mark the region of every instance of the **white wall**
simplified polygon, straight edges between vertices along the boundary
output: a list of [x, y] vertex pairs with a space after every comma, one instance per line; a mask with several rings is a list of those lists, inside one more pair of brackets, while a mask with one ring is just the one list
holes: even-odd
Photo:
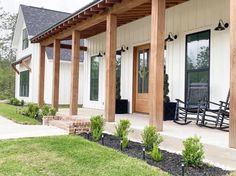
[[[60, 66], [60, 71], [59, 90], [59, 104], [69, 104], [70, 102], [70, 91], [71, 91], [70, 87], [71, 83], [71, 63], [67, 61], [61, 61]], [[45, 103], [50, 104], [51, 104], [52, 100], [52, 91], [53, 71], [53, 61], [47, 59], [45, 66], [45, 91]], [[83, 84], [84, 76], [83, 74], [84, 70], [83, 63], [80, 63], [79, 70], [79, 98], [78, 102], [79, 104], [83, 104]]]
[[[210, 65], [210, 99], [213, 101], [225, 100], [229, 87], [229, 29], [219, 32], [214, 31], [214, 29], [218, 24], [220, 18], [229, 23], [229, 0], [192, 0], [182, 4], [166, 10], [166, 37], [170, 31], [171, 32], [178, 35], [178, 39], [171, 43], [167, 43], [167, 60], [166, 58], [167, 72], [169, 74], [170, 92], [170, 97], [173, 102], [177, 98], [184, 99], [185, 81], [185, 38], [187, 34], [198, 32], [209, 29], [211, 30], [211, 42]], [[129, 47], [129, 50], [122, 54], [121, 75], [121, 97], [129, 100], [129, 112], [132, 112], [132, 94], [133, 72], [133, 47], [150, 42], [150, 16], [148, 16], [118, 28], [117, 40], [117, 49], [119, 49], [123, 44]], [[86, 80], [84, 90], [84, 107], [104, 109], [105, 81], [105, 59], [101, 59], [100, 65], [99, 88], [99, 101], [95, 102], [89, 100], [90, 86], [90, 57], [98, 54], [99, 51], [105, 51], [105, 33], [104, 33], [88, 38], [88, 57], [85, 61], [84, 71]]]

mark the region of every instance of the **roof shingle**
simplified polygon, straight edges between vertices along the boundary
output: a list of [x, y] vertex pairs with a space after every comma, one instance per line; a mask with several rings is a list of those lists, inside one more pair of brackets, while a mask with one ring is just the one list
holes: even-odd
[[41, 8], [23, 5], [20, 5], [20, 6], [22, 10], [28, 33], [29, 36], [34, 36], [48, 28], [54, 24], [62, 20], [70, 15], [70, 13], [63, 12], [52, 10]]

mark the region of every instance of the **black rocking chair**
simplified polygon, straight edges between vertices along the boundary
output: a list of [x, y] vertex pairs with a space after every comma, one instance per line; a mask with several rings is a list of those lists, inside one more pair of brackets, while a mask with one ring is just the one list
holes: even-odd
[[197, 115], [198, 115], [202, 113], [201, 111], [201, 107], [205, 107], [205, 103], [204, 99], [206, 99], [207, 91], [208, 93], [208, 88], [207, 83], [191, 83], [189, 88], [187, 101], [185, 102], [179, 99], [176, 99], [177, 102], [175, 115], [174, 122], [181, 125], [186, 125], [192, 122], [192, 120], [196, 120], [196, 117], [192, 117], [190, 116]]
[[[209, 101], [206, 102], [206, 107], [199, 107], [199, 111], [203, 112], [197, 115], [197, 125], [205, 127], [218, 129], [226, 131], [228, 131], [227, 128], [229, 128], [229, 103], [230, 91], [229, 91], [225, 102], [223, 101], [221, 101], [218, 103], [213, 102]], [[211, 108], [209, 107], [213, 106], [216, 108]]]

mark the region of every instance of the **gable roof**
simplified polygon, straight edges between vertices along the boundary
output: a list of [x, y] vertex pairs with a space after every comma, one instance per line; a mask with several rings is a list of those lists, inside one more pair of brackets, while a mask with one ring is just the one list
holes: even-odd
[[[24, 5], [20, 4], [20, 8], [22, 12], [25, 23], [27, 29], [28, 35], [32, 37], [38, 34], [51, 26], [68, 17], [71, 14], [64, 12], [58, 11], [42, 8]], [[68, 61], [72, 60], [71, 59], [71, 50], [67, 49], [61, 49], [61, 60]], [[53, 52], [52, 48], [46, 48], [46, 53], [48, 57], [48, 59], [52, 59], [53, 53]], [[84, 59], [84, 55], [83, 52], [81, 52], [80, 56], [80, 60], [82, 63]], [[72, 44], [69, 41], [65, 43], [68, 44]], [[81, 40], [81, 44], [84, 44], [83, 40]]]
[[28, 33], [29, 36], [34, 36], [38, 34], [46, 29], [64, 19], [70, 15], [70, 13], [63, 12], [47, 9], [37, 7], [22, 5], [20, 5], [24, 18]]

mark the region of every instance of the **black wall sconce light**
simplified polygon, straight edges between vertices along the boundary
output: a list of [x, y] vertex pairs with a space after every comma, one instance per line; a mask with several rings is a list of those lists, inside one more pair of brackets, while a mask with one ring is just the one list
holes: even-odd
[[97, 57], [101, 57], [105, 56], [105, 52], [99, 51], [99, 54], [95, 56]]
[[172, 35], [174, 34], [170, 32], [168, 35], [168, 36], [165, 40], [165, 42], [171, 42], [175, 40], [176, 38], [177, 40], [177, 35]]
[[221, 19], [220, 18], [218, 26], [215, 28], [215, 31], [222, 31], [229, 27], [229, 23], [223, 23], [225, 22]]
[[116, 53], [117, 55], [121, 55], [121, 53], [127, 51], [129, 48], [127, 46], [123, 45], [122, 44], [121, 49], [117, 50]]

